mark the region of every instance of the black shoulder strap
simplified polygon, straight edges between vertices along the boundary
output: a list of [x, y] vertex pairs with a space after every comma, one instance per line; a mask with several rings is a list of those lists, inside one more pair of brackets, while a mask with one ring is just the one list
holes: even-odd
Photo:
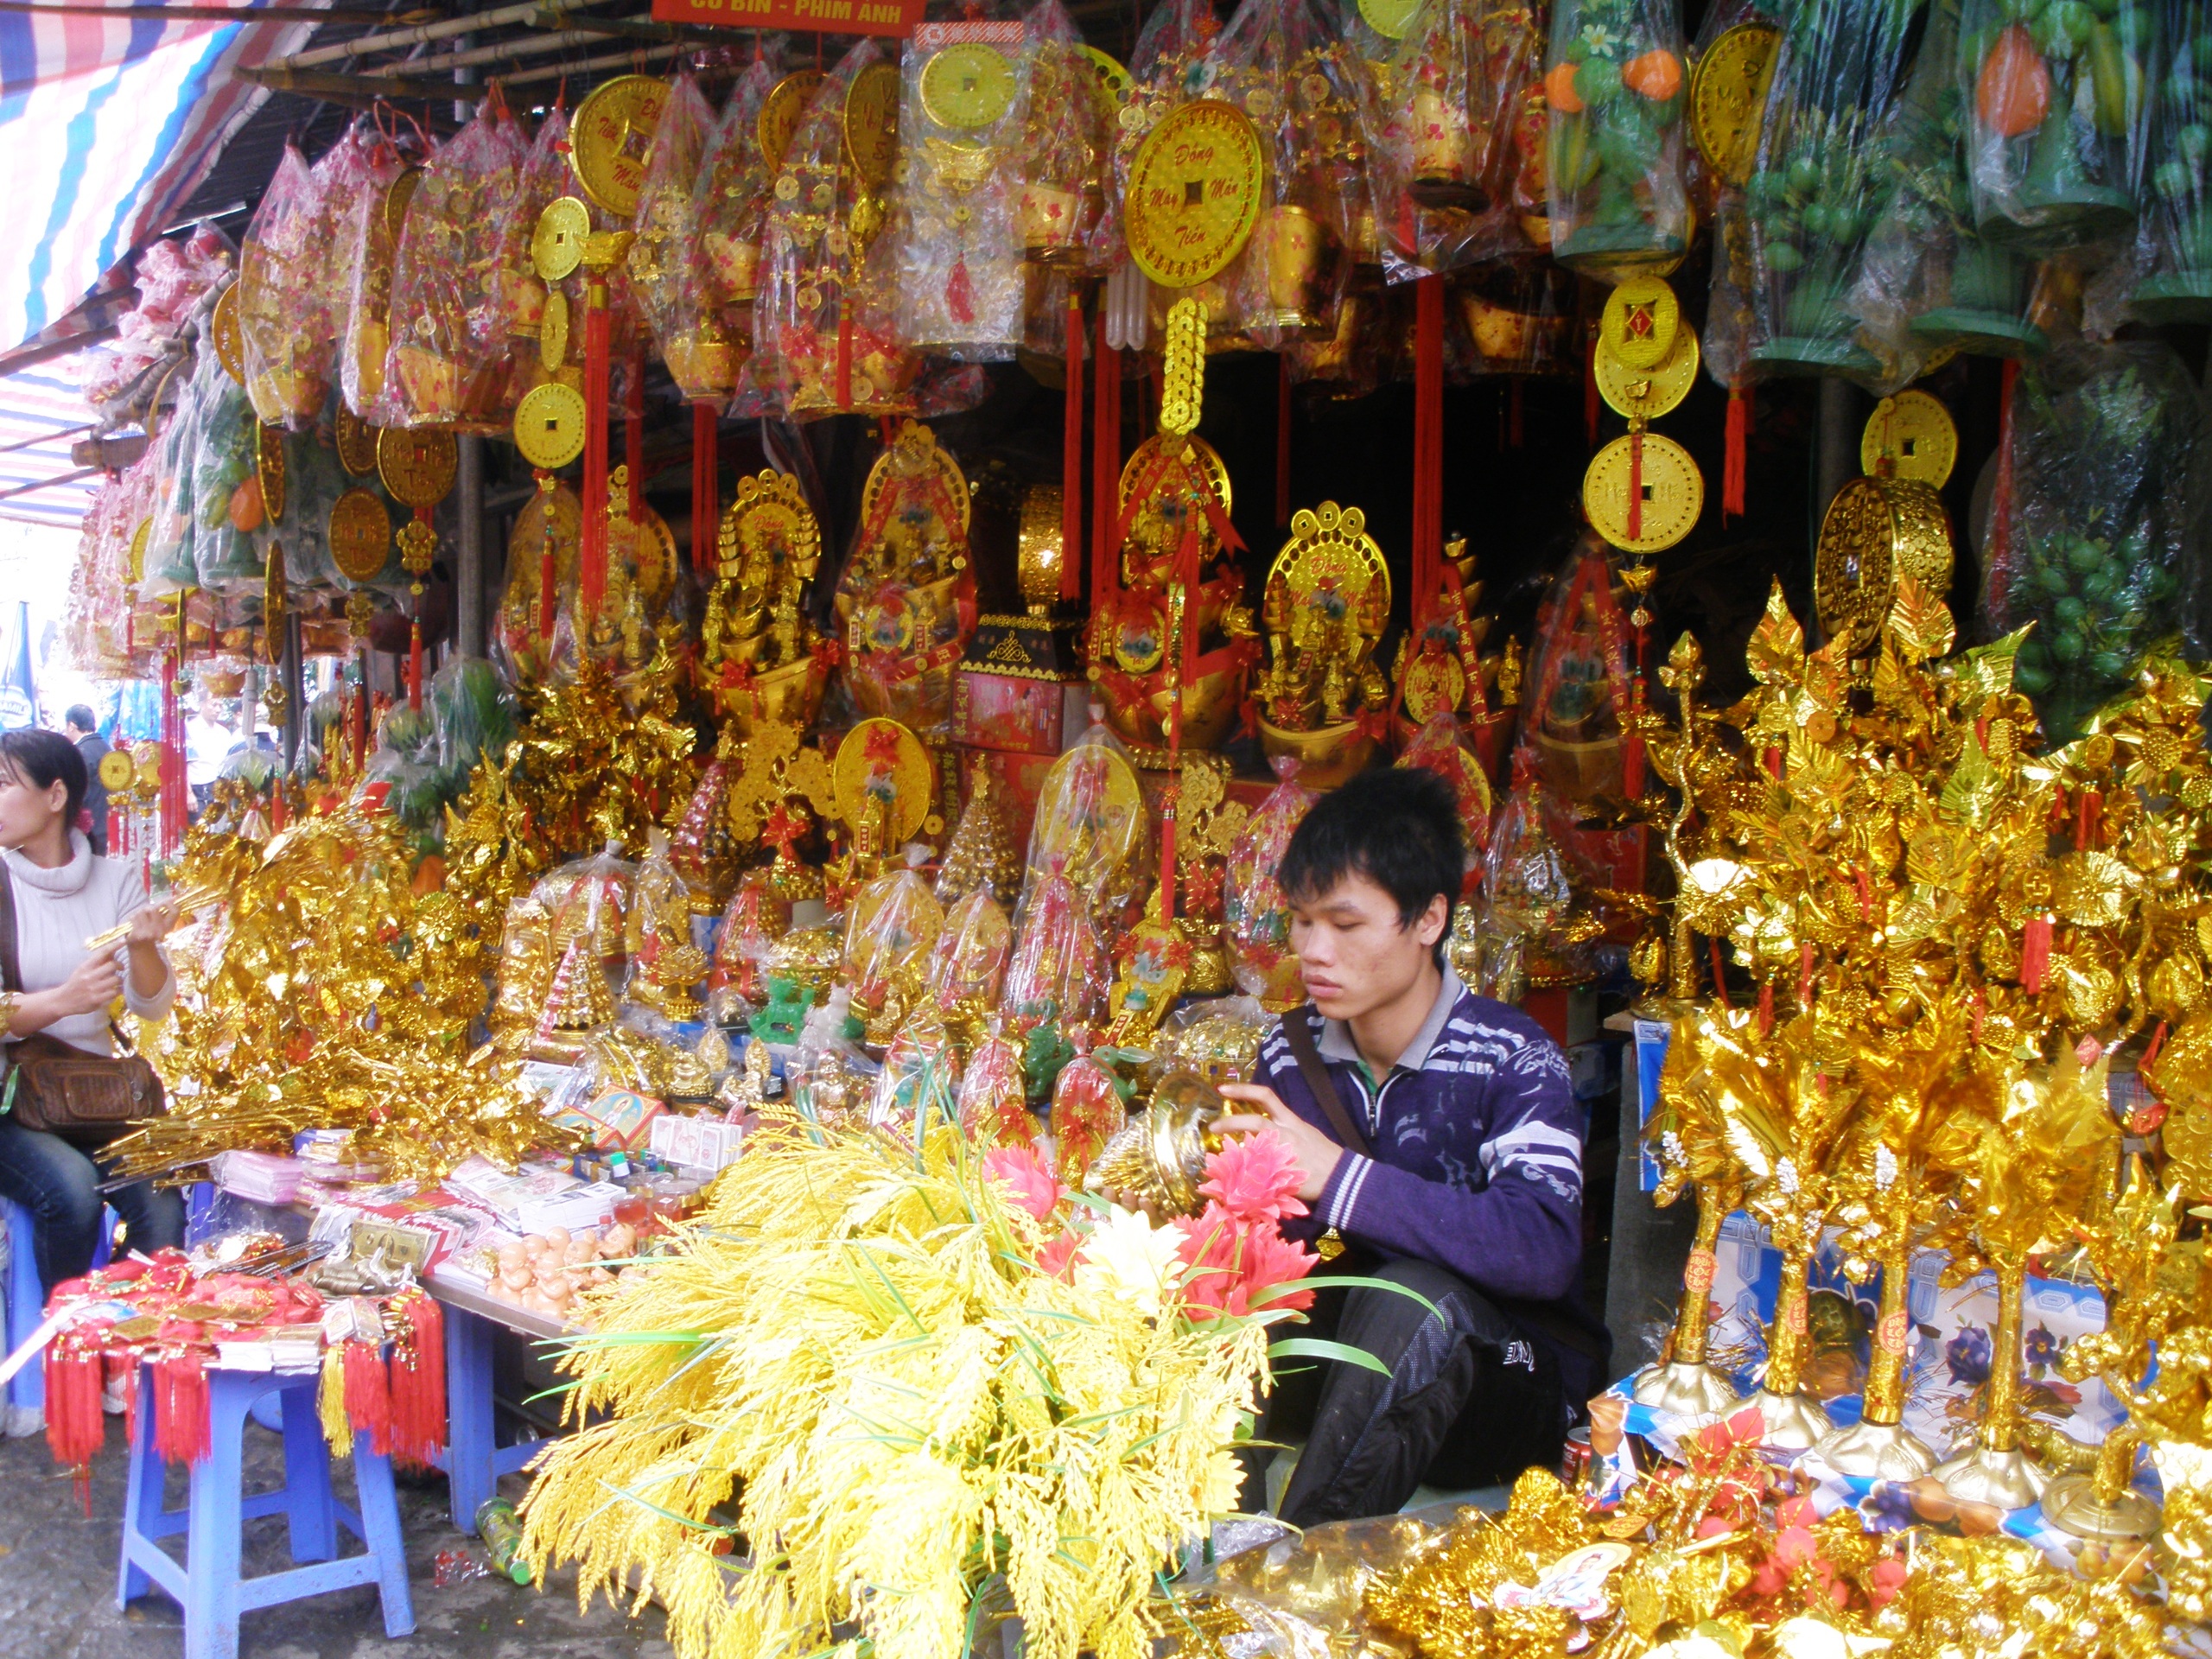
[[1286, 1014], [1281, 1020], [1282, 1030], [1303, 1078], [1342, 1145], [1363, 1156], [1371, 1156], [1370, 1143], [1359, 1128], [1355, 1116], [1347, 1109], [1335, 1079], [1317, 1052], [1302, 1007]]
[[22, 988], [19, 956], [18, 931], [11, 874], [3, 859], [0, 859], [0, 992], [20, 993]]

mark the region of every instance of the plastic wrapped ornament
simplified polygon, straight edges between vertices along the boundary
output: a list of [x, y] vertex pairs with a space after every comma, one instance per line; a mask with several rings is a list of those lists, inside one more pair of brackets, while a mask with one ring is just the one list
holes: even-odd
[[1097, 1022], [1104, 1005], [1106, 956], [1082, 895], [1065, 873], [1054, 871], [1030, 886], [1014, 918], [1014, 943], [1004, 983], [1004, 1005], [1024, 1031], [1040, 1023], [1061, 1027], [1087, 1027]]
[[694, 76], [686, 72], [675, 78], [648, 151], [634, 221], [634, 237], [626, 256], [632, 294], [671, 374], [686, 399], [715, 398], [730, 392], [738, 365], [734, 344], [723, 327], [706, 282], [696, 215], [697, 180], [718, 126]]
[[1480, 762], [1462, 741], [1462, 728], [1456, 715], [1441, 711], [1430, 718], [1401, 754], [1396, 765], [1427, 769], [1440, 777], [1452, 791], [1462, 828], [1467, 870], [1471, 873], [1481, 868], [1488, 846], [1493, 802], [1491, 788]]
[[1319, 795], [1297, 782], [1297, 762], [1285, 756], [1273, 762], [1279, 781], [1233, 842], [1228, 860], [1224, 903], [1232, 958], [1232, 974], [1239, 988], [1274, 1013], [1287, 1012], [1304, 1001], [1303, 982], [1296, 954], [1291, 946], [1289, 908], [1276, 876], [1294, 831]]
[[1029, 83], [1027, 111], [1016, 161], [1020, 178], [1017, 226], [1029, 260], [1048, 265], [1081, 264], [1103, 207], [1102, 173], [1118, 106], [1060, 0], [1040, 0], [1024, 18]]
[[1061, 1069], [1052, 1090], [1050, 1119], [1056, 1171], [1062, 1184], [1079, 1188], [1106, 1145], [1126, 1125], [1128, 1115], [1114, 1076], [1102, 1063], [1088, 1055], [1078, 1056]]
[[972, 1048], [961, 1079], [957, 1102], [958, 1120], [963, 1135], [971, 1144], [978, 1147], [1033, 1145], [1038, 1133], [1038, 1121], [1028, 1107], [1021, 1046], [994, 1025], [994, 1029]]
[[882, 1069], [875, 1081], [868, 1114], [868, 1122], [912, 1146], [920, 1146], [929, 1128], [939, 1122], [955, 1122], [959, 1069], [950, 1036], [933, 1009], [925, 1007], [910, 1014], [885, 1052]]
[[930, 957], [944, 929], [944, 914], [919, 874], [901, 868], [875, 879], [856, 895], [847, 919], [842, 978], [853, 988], [856, 1009], [869, 1027], [869, 1040], [879, 1045], [889, 1039], [902, 1015], [911, 1014], [918, 1002]]
[[957, 903], [950, 911], [932, 952], [927, 984], [931, 1002], [957, 1032], [976, 1033], [998, 1001], [1012, 944], [1012, 928], [1006, 912], [987, 891], [978, 889]]
[[724, 912], [715, 939], [714, 959], [709, 979], [709, 1007], [719, 1020], [728, 998], [757, 1006], [766, 996], [761, 969], [776, 943], [791, 926], [791, 902], [779, 892], [770, 872], [756, 868], [742, 879]]

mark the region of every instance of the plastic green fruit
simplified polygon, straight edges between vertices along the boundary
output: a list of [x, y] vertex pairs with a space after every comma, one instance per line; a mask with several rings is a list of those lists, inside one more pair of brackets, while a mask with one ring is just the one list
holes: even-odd
[[2130, 654], [2123, 651], [2106, 650], [2096, 652], [2091, 659], [2090, 667], [2098, 676], [2107, 680], [2118, 680], [2126, 677], [2131, 665]]
[[2067, 563], [2075, 572], [2085, 575], [2098, 569], [2105, 562], [2102, 552], [2088, 541], [2077, 541], [2069, 550], [2066, 556]]
[[1621, 91], [1621, 74], [1618, 66], [1605, 59], [1592, 58], [1583, 61], [1576, 70], [1573, 83], [1574, 92], [1587, 106], [1597, 108], [1611, 101]]
[[2051, 644], [2052, 655], [2058, 664], [2068, 666], [2078, 664], [2086, 652], [2086, 640], [2081, 633], [2069, 628], [2062, 628], [2054, 633]]
[[1777, 242], [1766, 245], [1764, 251], [1764, 262], [1770, 270], [1780, 273], [1790, 273], [1801, 269], [1804, 262], [1802, 254], [1792, 243]]
[[2081, 597], [2069, 594], [2057, 599], [2053, 607], [2054, 618], [2063, 628], [2078, 629], [2087, 619], [2088, 607]]

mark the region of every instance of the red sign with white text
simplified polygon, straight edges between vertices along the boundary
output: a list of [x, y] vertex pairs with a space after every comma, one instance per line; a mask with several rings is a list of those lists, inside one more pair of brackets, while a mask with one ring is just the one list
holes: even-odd
[[923, 16], [926, 0], [652, 0], [652, 15], [656, 21], [675, 23], [717, 25], [725, 27], [903, 37], [911, 35]]

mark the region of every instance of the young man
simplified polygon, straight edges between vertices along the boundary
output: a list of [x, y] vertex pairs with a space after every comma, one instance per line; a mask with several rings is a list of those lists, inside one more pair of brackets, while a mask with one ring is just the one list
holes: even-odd
[[[1317, 804], [1294, 833], [1280, 873], [1310, 1003], [1291, 1013], [1262, 1046], [1257, 1081], [1222, 1093], [1259, 1111], [1224, 1118], [1224, 1130], [1275, 1128], [1300, 1160], [1307, 1236], [1333, 1229], [1348, 1248], [1325, 1272], [1367, 1274], [1400, 1287], [1323, 1290], [1312, 1312], [1314, 1331], [1370, 1353], [1389, 1375], [1331, 1360], [1282, 1379], [1268, 1402], [1262, 1439], [1306, 1439], [1278, 1513], [1297, 1526], [1395, 1512], [1422, 1482], [1455, 1488], [1507, 1481], [1529, 1465], [1555, 1463], [1581, 1402], [1603, 1384], [1608, 1346], [1604, 1329], [1580, 1310], [1581, 1119], [1560, 1050], [1527, 1015], [1467, 990], [1443, 959], [1442, 945], [1463, 875], [1462, 840], [1454, 804], [1444, 783], [1425, 770], [1396, 768], [1364, 772]], [[1249, 1480], [1243, 1506], [1258, 1510], [1261, 1496]]]
[[99, 777], [99, 764], [111, 747], [98, 732], [97, 718], [89, 705], [72, 705], [64, 714], [65, 735], [73, 743], [86, 764], [87, 783], [83, 807], [90, 820], [84, 825], [93, 855], [105, 855], [109, 809], [109, 791]]

